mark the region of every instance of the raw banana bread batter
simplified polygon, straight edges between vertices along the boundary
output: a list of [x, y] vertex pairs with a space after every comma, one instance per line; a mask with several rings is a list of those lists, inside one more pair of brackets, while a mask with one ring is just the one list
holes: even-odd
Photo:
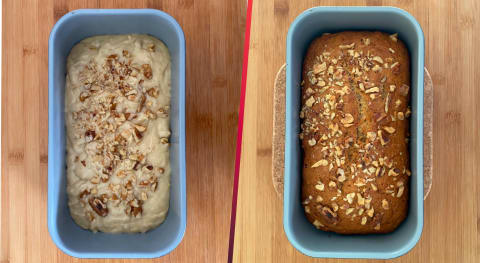
[[73, 47], [67, 61], [67, 71], [65, 97], [65, 116], [67, 135], [67, 183], [68, 203], [71, 215], [76, 223], [86, 229], [113, 233], [128, 232], [144, 232], [161, 224], [165, 219], [169, 206], [170, 169], [169, 148], [169, 115], [171, 76], [171, 63], [168, 49], [159, 39], [146, 35], [104, 35], [85, 39]]

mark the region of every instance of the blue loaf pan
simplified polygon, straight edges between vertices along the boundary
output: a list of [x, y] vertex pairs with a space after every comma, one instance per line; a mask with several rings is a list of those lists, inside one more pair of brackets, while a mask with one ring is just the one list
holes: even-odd
[[[390, 7], [317, 7], [308, 10], [299, 15], [290, 27], [287, 38], [286, 101], [285, 179], [284, 190], [284, 230], [289, 240], [294, 247], [306, 255], [313, 257], [340, 258], [369, 258], [384, 259], [397, 257], [407, 252], [413, 248], [420, 238], [423, 226], [423, 94], [424, 40], [423, 33], [417, 21], [408, 13], [401, 9]], [[320, 231], [307, 221], [301, 203], [302, 165], [302, 152], [298, 135], [300, 131], [300, 120], [299, 116], [301, 92], [300, 86], [303, 61], [306, 51], [312, 40], [326, 32], [338, 32], [347, 30], [359, 30], [382, 31], [392, 33], [398, 33], [400, 39], [407, 45], [411, 58], [411, 77], [412, 105], [410, 151], [411, 167], [412, 173], [410, 187], [409, 211], [406, 220], [393, 232], [388, 234], [368, 235], [341, 235]]]
[[[185, 137], [185, 41], [183, 31], [175, 19], [163, 12], [151, 9], [123, 9], [119, 10], [99, 9], [75, 10], [65, 15], [56, 23], [51, 32], [49, 42], [49, 107], [48, 166], [48, 229], [55, 244], [65, 253], [78, 258], [148, 258], [159, 257], [172, 251], [182, 240], [186, 226], [186, 184]], [[170, 123], [171, 133], [170, 158], [172, 171], [171, 175], [170, 206], [166, 219], [159, 227], [142, 234], [121, 234], [93, 233], [79, 227], [71, 218], [67, 204], [66, 183], [64, 101], [64, 94], [67, 56], [74, 45], [85, 38], [97, 35], [110, 34], [130, 34], [128, 33], [149, 34], [163, 41], [170, 51], [172, 63], [171, 96], [171, 119]]]

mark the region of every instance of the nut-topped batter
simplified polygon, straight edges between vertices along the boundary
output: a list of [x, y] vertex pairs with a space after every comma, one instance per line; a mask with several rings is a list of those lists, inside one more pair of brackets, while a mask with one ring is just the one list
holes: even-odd
[[391, 232], [405, 219], [408, 208], [408, 182], [410, 174], [409, 167], [408, 138], [409, 129], [408, 118], [411, 113], [409, 106], [410, 92], [410, 71], [408, 50], [395, 34], [391, 35], [379, 32], [343, 32], [335, 34], [326, 34], [312, 42], [304, 61], [302, 89], [302, 107], [300, 115], [302, 120], [300, 137], [304, 152], [302, 198], [306, 216], [313, 225], [322, 230], [348, 234], [381, 233]]
[[65, 98], [65, 112], [67, 135], [67, 189], [70, 212], [75, 222], [84, 228], [94, 231], [113, 232], [144, 232], [161, 224], [166, 217], [169, 205], [170, 166], [169, 155], [169, 147], [170, 63], [170, 57], [167, 47], [158, 39], [145, 35], [108, 35], [88, 38], [75, 45], [68, 57]]

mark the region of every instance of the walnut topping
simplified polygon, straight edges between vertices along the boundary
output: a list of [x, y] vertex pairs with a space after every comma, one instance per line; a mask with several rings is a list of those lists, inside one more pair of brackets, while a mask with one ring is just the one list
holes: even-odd
[[324, 191], [324, 184], [320, 182], [319, 181], [317, 185], [315, 185], [315, 188], [320, 191]]
[[391, 134], [392, 134], [396, 131], [395, 128], [387, 126], [383, 127], [384, 130]]
[[337, 221], [335, 219], [337, 218], [337, 214], [330, 209], [329, 207], [325, 206], [324, 206], [321, 211], [321, 212], [327, 219], [333, 221], [333, 222]]
[[404, 190], [404, 186], [400, 186], [397, 193], [396, 197], [399, 198], [403, 195]]
[[311, 146], [317, 145], [315, 144], [317, 143], [315, 139], [316, 138], [310, 138], [312, 139], [308, 140], [308, 144]]
[[400, 120], [404, 120], [404, 113], [402, 112], [398, 112], [397, 114], [397, 118]]
[[346, 197], [349, 204], [352, 204], [355, 197], [355, 193], [352, 192], [352, 193], [347, 194]]
[[350, 208], [346, 209], [345, 215], [346, 214], [347, 215], [351, 214], [354, 210], [354, 208]]
[[361, 225], [365, 225], [367, 221], [367, 217], [363, 216], [365, 217], [362, 217], [361, 221]]
[[85, 133], [85, 140], [86, 142], [90, 142], [94, 140], [96, 135], [96, 132], [93, 130], [87, 130]]
[[400, 171], [399, 170], [398, 168], [392, 168], [394, 169], [390, 169], [388, 173], [388, 176], [394, 176], [392, 177], [398, 176]]
[[382, 202], [382, 208], [386, 210], [390, 209], [389, 208], [389, 204], [387, 200], [385, 199], [383, 199]]
[[88, 201], [92, 209], [99, 215], [103, 217], [107, 216], [108, 212], [108, 210], [107, 206], [103, 203], [101, 199], [97, 197], [91, 197]]
[[350, 49], [354, 48], [355, 44], [356, 43], [350, 43], [352, 44], [344, 45], [339, 45], [339, 48], [342, 49]]
[[368, 89], [364, 92], [368, 94], [370, 93], [374, 93], [379, 92], [379, 88], [378, 87], [375, 87]]
[[100, 183], [100, 178], [99, 176], [95, 176], [91, 178], [90, 181], [92, 184], [96, 184]]
[[377, 223], [374, 228], [376, 230], [380, 230], [380, 223]]
[[374, 72], [378, 72], [382, 71], [382, 67], [377, 64], [372, 68], [373, 73]]
[[375, 141], [376, 137], [376, 133], [374, 132], [367, 132], [367, 139], [372, 142]]
[[330, 181], [329, 183], [329, 187], [333, 187], [332, 188], [336, 187], [336, 183], [334, 181]]
[[328, 165], [328, 161], [324, 159], [317, 161], [316, 163], [311, 166], [311, 168], [315, 168], [321, 166], [326, 166]]
[[374, 213], [374, 208], [373, 207], [367, 210], [367, 214], [369, 217], [373, 217]]
[[82, 102], [84, 102], [88, 97], [89, 99], [90, 95], [88, 92], [84, 91], [82, 91], [79, 96], [79, 100]]
[[397, 42], [398, 33], [395, 33], [389, 36], [392, 41]]
[[320, 64], [318, 63], [314, 64], [313, 68], [313, 72], [316, 74], [318, 74], [326, 70], [327, 68], [326, 62], [324, 62]]
[[405, 113], [405, 117], [407, 118], [411, 115], [411, 111], [410, 107], [408, 107]]
[[400, 62], [396, 62], [390, 65], [391, 70], [392, 69], [400, 64], [398, 63]]
[[344, 170], [340, 168], [338, 168], [337, 172], [338, 178], [337, 178], [339, 182], [344, 182], [346, 179]]
[[393, 54], [396, 52], [391, 48], [389, 48], [389, 51]]
[[357, 193], [357, 201], [358, 205], [363, 206], [365, 204], [365, 200], [361, 194], [359, 193]]
[[305, 105], [308, 107], [312, 107], [312, 106], [315, 102], [315, 100], [313, 96], [311, 96], [305, 101]]
[[372, 59], [372, 60], [382, 64], [384, 63], [382, 58], [378, 56], [374, 56]]
[[366, 39], [363, 39], [364, 44], [367, 46], [370, 44], [370, 39], [368, 38], [364, 38]]
[[148, 64], [144, 64], [142, 65], [143, 73], [144, 77], [148, 79], [152, 79], [152, 69], [150, 65]]
[[378, 130], [378, 135], [380, 139], [380, 141], [382, 146], [385, 146], [390, 140], [387, 134], [383, 132], [380, 130]]
[[320, 221], [316, 220], [314, 220], [313, 225], [317, 228], [324, 227], [324, 226]]
[[159, 94], [158, 95], [158, 90], [154, 88], [151, 88], [147, 90], [147, 94], [152, 97], [157, 98]]
[[306, 206], [304, 207], [305, 213], [310, 214], [310, 207], [308, 206]]
[[89, 195], [90, 193], [90, 191], [86, 189], [84, 190], [79, 194], [79, 198], [81, 199], [85, 196]]
[[352, 115], [348, 113], [347, 113], [343, 119], [341, 119], [341, 123], [344, 124], [344, 125], [353, 123], [354, 119]]
[[365, 91], [364, 84], [363, 83], [359, 83], [359, 88], [363, 91]]
[[337, 205], [334, 201], [331, 205], [333, 209], [334, 212], [337, 212], [339, 208], [338, 203]]

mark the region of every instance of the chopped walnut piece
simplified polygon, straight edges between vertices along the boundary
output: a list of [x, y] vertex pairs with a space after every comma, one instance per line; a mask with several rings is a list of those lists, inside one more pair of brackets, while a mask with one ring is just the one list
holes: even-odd
[[147, 94], [152, 97], [157, 98], [159, 94], [157, 89], [153, 88], [151, 88], [147, 90]]
[[372, 59], [372, 60], [382, 64], [384, 63], [382, 58], [378, 56], [374, 56]]
[[374, 72], [378, 72], [382, 71], [382, 67], [377, 64], [372, 68], [373, 73]]
[[387, 131], [388, 133], [392, 134], [396, 131], [395, 128], [387, 126], [386, 126], [382, 128], [384, 129], [383, 130]]
[[354, 208], [350, 208], [346, 209], [345, 215], [346, 214], [347, 215], [351, 214], [354, 210]]
[[376, 93], [380, 91], [378, 87], [374, 87], [369, 89], [368, 89], [364, 92], [368, 94], [371, 93]]
[[144, 64], [142, 65], [143, 73], [144, 77], [148, 79], [152, 79], [152, 69], [150, 65], [148, 64]]
[[96, 184], [100, 183], [100, 178], [99, 176], [95, 176], [91, 178], [90, 181], [92, 184]]
[[346, 197], [349, 204], [352, 204], [355, 197], [355, 193], [352, 192], [352, 193], [347, 194]]
[[393, 34], [392, 34], [389, 36], [392, 41], [397, 42], [398, 34], [399, 33], [395, 33]]
[[324, 191], [324, 184], [320, 182], [319, 183], [315, 185], [315, 188], [320, 191]]
[[399, 198], [403, 195], [404, 190], [404, 186], [400, 186], [397, 193], [396, 197]]
[[108, 212], [108, 209], [106, 205], [97, 197], [91, 197], [88, 201], [92, 209], [99, 215], [103, 217], [107, 216]]
[[313, 96], [309, 97], [305, 102], [305, 105], [308, 107], [312, 107], [312, 106], [315, 102], [315, 100]]
[[344, 45], [339, 45], [339, 48], [342, 49], [350, 49], [354, 48], [355, 44], [356, 43], [350, 43], [352, 44]]
[[79, 194], [79, 198], [81, 199], [85, 196], [89, 195], [90, 193], [90, 191], [86, 189], [84, 190]]
[[389, 208], [389, 204], [387, 200], [385, 199], [383, 199], [382, 202], [382, 208], [386, 210], [390, 209]]
[[328, 161], [324, 159], [323, 159], [321, 160], [320, 160], [315, 163], [311, 166], [311, 168], [315, 168], [321, 166], [326, 166], [328, 165]]
[[313, 68], [313, 72], [316, 74], [318, 74], [326, 70], [327, 67], [325, 62], [324, 62], [320, 64], [318, 63], [314, 64]]
[[316, 220], [314, 220], [313, 225], [317, 228], [324, 227], [324, 226], [320, 221]]
[[398, 168], [392, 168], [394, 169], [390, 169], [388, 173], [388, 176], [394, 176], [392, 177], [398, 176], [400, 171], [399, 170]]
[[310, 207], [308, 206], [306, 206], [304, 207], [305, 213], [310, 214]]
[[85, 140], [86, 142], [90, 142], [94, 140], [96, 135], [96, 132], [93, 130], [87, 130], [85, 133]]
[[382, 146], [385, 146], [390, 140], [387, 134], [383, 132], [380, 130], [378, 130], [378, 135], [380, 139], [380, 141]]
[[367, 222], [367, 217], [363, 216], [365, 217], [362, 217], [361, 221], [361, 225], [365, 225]]
[[373, 207], [367, 210], [367, 214], [369, 217], [373, 217], [374, 213], [374, 208]]
[[341, 123], [345, 125], [346, 124], [350, 124], [354, 122], [354, 118], [351, 114], [347, 113], [343, 119], [341, 119]]

